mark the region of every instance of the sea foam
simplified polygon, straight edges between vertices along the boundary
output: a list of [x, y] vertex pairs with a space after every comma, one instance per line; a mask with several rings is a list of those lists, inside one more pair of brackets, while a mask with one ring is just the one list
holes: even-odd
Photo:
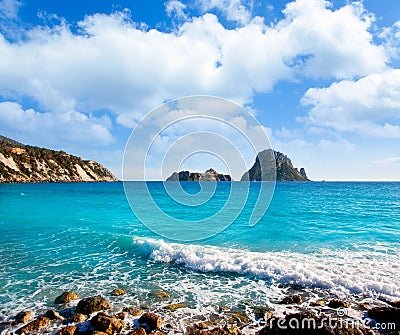
[[398, 285], [400, 269], [400, 251], [395, 249], [389, 252], [382, 247], [378, 250], [359, 250], [355, 251], [323, 249], [310, 253], [305, 254], [288, 251], [272, 252], [255, 252], [244, 250], [201, 245], [170, 243], [156, 239], [134, 237], [134, 244], [150, 257], [153, 261], [178, 264], [194, 270], [205, 272], [224, 272], [270, 279], [273, 284], [283, 284], [298, 285], [305, 288], [325, 289], [336, 295], [358, 294], [369, 297], [383, 297], [389, 299], [398, 299], [400, 295], [400, 290]]

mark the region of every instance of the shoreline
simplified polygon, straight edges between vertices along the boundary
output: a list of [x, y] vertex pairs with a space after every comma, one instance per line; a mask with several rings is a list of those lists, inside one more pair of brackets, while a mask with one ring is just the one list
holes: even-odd
[[117, 288], [106, 294], [88, 297], [81, 297], [75, 292], [67, 291], [58, 296], [53, 304], [49, 303], [47, 310], [36, 315], [31, 311], [21, 310], [15, 311], [15, 315], [6, 317], [0, 320], [0, 335], [16, 334], [63, 335], [91, 335], [120, 334], [143, 335], [148, 334], [229, 335], [297, 334], [302, 331], [308, 331], [312, 334], [329, 334], [307, 326], [310, 322], [334, 334], [383, 334], [398, 335], [400, 331], [400, 301], [390, 301], [354, 296], [351, 300], [342, 300], [332, 295], [328, 295], [322, 299], [311, 295], [307, 291], [292, 288], [289, 294], [273, 306], [254, 305], [251, 300], [239, 303], [236, 307], [228, 307], [217, 304], [213, 306], [194, 306], [184, 301], [179, 301], [171, 298], [168, 292], [161, 290], [152, 291], [153, 304], [148, 306], [147, 301], [133, 305], [123, 303], [123, 297], [127, 294], [123, 289]]

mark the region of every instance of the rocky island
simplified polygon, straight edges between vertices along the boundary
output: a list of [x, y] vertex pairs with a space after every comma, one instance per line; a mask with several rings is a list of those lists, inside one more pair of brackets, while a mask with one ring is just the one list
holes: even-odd
[[[275, 180], [275, 176], [277, 181], [309, 181], [304, 168], [298, 169], [294, 167], [289, 157], [282, 153], [271, 149], [267, 149], [258, 153], [255, 162], [248, 172], [243, 174], [241, 181], [268, 181]], [[275, 167], [273, 162], [275, 159]], [[272, 171], [276, 169], [276, 175], [274, 171]]]
[[183, 171], [177, 172], [173, 172], [171, 176], [166, 179], [166, 181], [232, 181], [232, 179], [230, 175], [219, 174], [219, 173], [214, 170], [215, 169], [210, 168], [203, 173], [195, 172]]
[[68, 154], [63, 151], [56, 151], [40, 147], [25, 145], [3, 136], [0, 136], [0, 183], [25, 183], [48, 182], [110, 182], [118, 180], [110, 171], [100, 164], [91, 160], [83, 160], [82, 158]]

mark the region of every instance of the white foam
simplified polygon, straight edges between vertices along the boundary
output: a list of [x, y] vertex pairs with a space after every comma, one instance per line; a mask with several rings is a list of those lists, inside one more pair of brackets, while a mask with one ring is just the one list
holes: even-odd
[[327, 289], [332, 293], [340, 295], [355, 294], [360, 294], [372, 297], [380, 296], [391, 299], [398, 299], [400, 295], [400, 290], [398, 285], [400, 269], [400, 250], [395, 249], [390, 252], [358, 250], [354, 251], [345, 251], [324, 249], [313, 253], [305, 254], [286, 251], [278, 252], [253, 252], [246, 250], [231, 249], [212, 246], [190, 245], [175, 243], [168, 243], [162, 240], [134, 237], [134, 243], [151, 256], [154, 261], [180, 264], [192, 269], [205, 272], [226, 272], [244, 275], [252, 275], [262, 278], [269, 278], [273, 283], [294, 284], [309, 288], [316, 288]]

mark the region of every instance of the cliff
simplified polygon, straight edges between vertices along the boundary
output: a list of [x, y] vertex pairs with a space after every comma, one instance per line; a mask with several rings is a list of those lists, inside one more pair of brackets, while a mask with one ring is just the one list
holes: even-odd
[[[276, 171], [276, 181], [309, 181], [304, 168], [298, 169], [294, 167], [290, 159], [284, 154], [280, 152], [269, 149], [261, 152], [257, 154], [256, 160], [254, 164], [250, 169], [250, 170], [243, 174], [241, 181], [270, 181], [274, 179], [272, 178], [275, 174], [272, 170], [272, 166], [271, 162], [275, 159]], [[263, 169], [260, 169], [262, 165]]]
[[229, 175], [220, 174], [211, 168], [212, 169], [209, 169], [203, 173], [184, 171], [176, 172], [172, 173], [172, 175], [165, 180], [168, 181], [232, 181], [231, 176]]
[[56, 151], [38, 147], [26, 145], [0, 135], [0, 183], [13, 183], [20, 182], [24, 183], [47, 182], [78, 182], [87, 181], [91, 182], [98, 181], [119, 181], [110, 171], [100, 164], [94, 161], [83, 160], [82, 158], [68, 154], [62, 151]]

